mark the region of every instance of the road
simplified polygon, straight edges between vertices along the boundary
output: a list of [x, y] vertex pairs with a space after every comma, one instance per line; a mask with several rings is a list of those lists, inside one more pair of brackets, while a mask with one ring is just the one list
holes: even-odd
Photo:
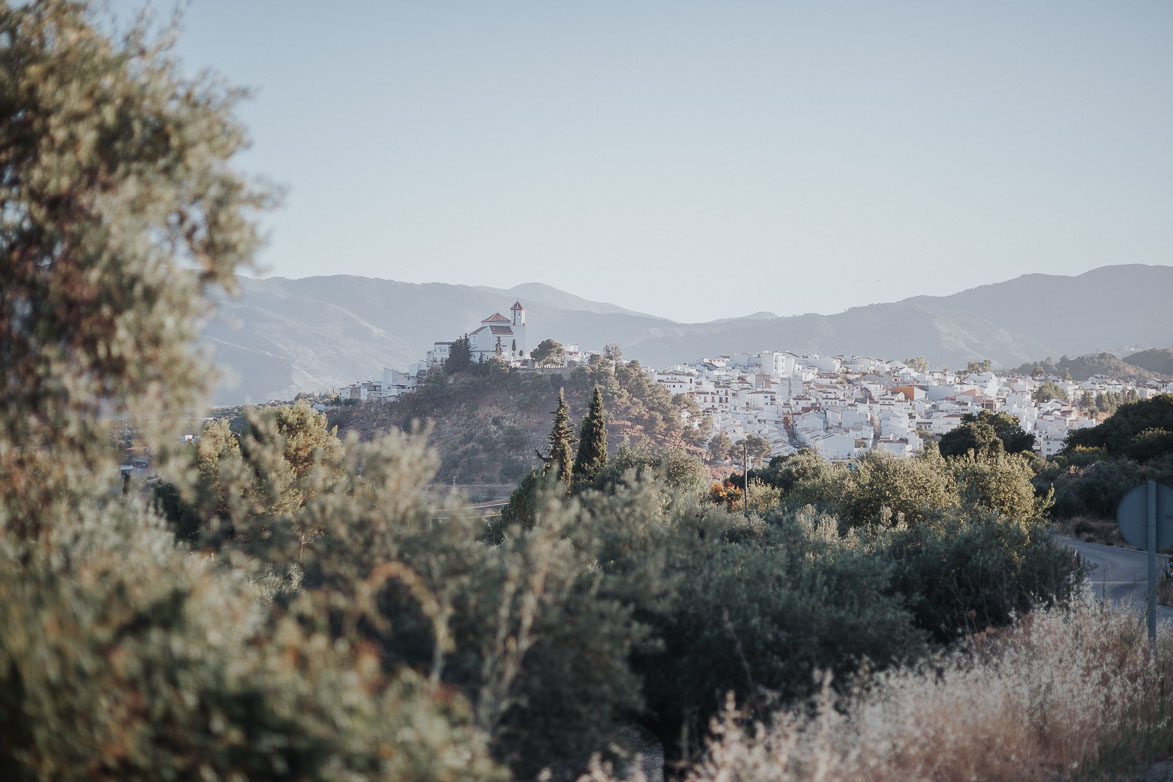
[[[1094, 596], [1117, 603], [1136, 605], [1141, 612], [1145, 611], [1147, 598], [1147, 555], [1141, 551], [1078, 541], [1067, 538], [1060, 538], [1061, 542], [1078, 551], [1083, 562], [1092, 567], [1088, 577], [1089, 588]], [[1173, 623], [1173, 608], [1166, 606], [1157, 606], [1158, 621]], [[1158, 573], [1166, 565], [1164, 556], [1158, 555]]]

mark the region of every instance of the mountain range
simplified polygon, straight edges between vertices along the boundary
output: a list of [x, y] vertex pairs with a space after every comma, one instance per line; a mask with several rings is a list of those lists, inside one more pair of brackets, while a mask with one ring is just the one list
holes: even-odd
[[1077, 276], [1031, 274], [945, 296], [916, 296], [895, 302], [856, 307], [837, 314], [778, 317], [769, 312], [699, 323], [680, 323], [580, 297], [536, 282], [507, 289], [434, 283], [416, 284], [345, 275], [298, 278], [241, 279], [241, 296], [222, 299], [203, 336], [223, 374], [213, 400], [217, 405], [290, 398], [299, 391], [315, 391], [381, 376], [383, 367], [403, 368], [422, 357], [434, 341], [452, 339], [477, 327], [482, 319], [521, 300], [527, 310], [531, 347], [546, 337], [596, 350], [609, 343], [621, 345], [624, 356], [651, 366], [668, 366], [708, 355], [768, 349], [899, 358], [923, 355], [934, 366], [958, 366], [975, 359], [990, 359], [1003, 368], [1049, 356], [1173, 345], [1173, 266], [1119, 265], [1099, 268]]

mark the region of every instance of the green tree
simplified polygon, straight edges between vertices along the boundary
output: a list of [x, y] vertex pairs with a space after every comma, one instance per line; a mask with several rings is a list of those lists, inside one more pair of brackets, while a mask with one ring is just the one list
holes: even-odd
[[562, 344], [552, 339], [545, 339], [539, 343], [537, 347], [531, 352], [531, 357], [538, 366], [561, 366], [565, 361], [565, 351]]
[[[358, 631], [376, 621], [369, 600], [352, 579], [336, 578], [339, 590], [297, 590], [270, 558], [238, 548], [215, 560], [191, 556], [137, 493], [118, 493], [111, 423], [134, 415], [136, 433], [163, 473], [186, 487], [189, 467], [167, 457], [190, 410], [199, 409], [210, 370], [195, 357], [196, 328], [215, 288], [233, 289], [257, 242], [251, 213], [268, 201], [229, 165], [246, 140], [231, 112], [239, 94], [210, 77], [189, 80], [179, 75], [170, 35], [155, 37], [139, 25], [113, 40], [82, 3], [36, 0], [26, 4], [0, 3], [0, 389], [0, 628], [0, 779], [325, 779], [381, 777], [440, 781], [503, 778], [467, 705], [414, 671], [382, 669], [378, 653]], [[402, 450], [362, 448], [366, 497], [345, 479], [326, 504], [319, 495], [265, 532], [329, 508], [338, 543], [351, 550], [365, 519], [383, 531], [397, 521], [412, 485]], [[209, 433], [207, 473], [227, 487], [231, 463], [246, 456], [225, 426]], [[319, 449], [294, 436], [281, 441], [308, 479], [320, 471]], [[340, 560], [309, 550], [305, 564], [319, 574]]]
[[1031, 452], [1036, 438], [1022, 429], [1017, 418], [1005, 412], [994, 412], [983, 410], [975, 414], [970, 413], [962, 416], [962, 424], [944, 435], [939, 444], [940, 455], [948, 457], [963, 455], [971, 451], [982, 454]]
[[741, 444], [742, 448], [735, 448], [735, 452], [746, 448], [751, 465], [756, 463], [770, 455], [771, 449], [770, 443], [762, 437], [755, 435], [747, 435]]
[[971, 374], [991, 372], [992, 366], [992, 361], [988, 359], [980, 361], [969, 361], [967, 364], [966, 373]]
[[199, 435], [194, 454], [198, 477], [197, 486], [199, 505], [207, 517], [218, 517], [224, 519], [229, 517], [230, 500], [233, 494], [239, 494], [238, 478], [242, 473], [244, 465], [237, 437], [231, 430], [227, 419], [222, 418], [208, 423]]
[[1052, 503], [1052, 495], [1038, 497], [1031, 482], [1035, 474], [1028, 458], [1020, 454], [981, 454], [973, 453], [950, 461], [950, 466], [958, 485], [962, 501], [967, 508], [978, 508], [994, 511], [1007, 518], [1023, 522], [1043, 520]]
[[880, 523], [902, 519], [911, 524], [921, 523], [934, 512], [958, 506], [960, 501], [956, 484], [941, 456], [926, 454], [912, 459], [898, 459], [878, 451], [869, 451], [856, 465], [843, 482], [839, 502], [840, 521], [852, 526]]
[[719, 432], [710, 439], [707, 445], [707, 449], [711, 459], [715, 461], [729, 458], [730, 452], [733, 446], [732, 440], [723, 432]]
[[[1119, 405], [1112, 416], [1096, 426], [1070, 432], [1065, 443], [1065, 451], [1073, 451], [1079, 448], [1101, 448], [1111, 457], [1127, 457], [1143, 463], [1173, 452], [1173, 394], [1161, 394], [1146, 400]], [[1105, 395], [1106, 404], [1115, 404], [1117, 398], [1110, 396], [1113, 392]]]
[[109, 446], [110, 422], [130, 415], [156, 463], [174, 455], [182, 412], [195, 408], [212, 373], [192, 356], [189, 345], [207, 305], [204, 294], [215, 288], [236, 289], [235, 271], [250, 258], [259, 241], [251, 217], [271, 200], [264, 191], [249, 186], [226, 162], [247, 143], [244, 131], [230, 113], [240, 94], [208, 78], [185, 82], [170, 67], [167, 41], [157, 42], [140, 30], [131, 31], [124, 42], [112, 42], [90, 24], [83, 4], [45, 1], [20, 6], [0, 5], [0, 236], [0, 424], [0, 524], [34, 535], [32, 519], [48, 506], [69, 507], [116, 472], [116, 455]]
[[554, 412], [554, 422], [548, 438], [548, 454], [544, 457], [546, 474], [569, 484], [572, 478], [573, 462], [572, 452], [573, 426], [569, 414], [569, 407], [565, 400], [564, 390], [559, 388], [558, 408]]
[[607, 463], [607, 448], [606, 415], [600, 388], [595, 386], [587, 412], [583, 419], [579, 437], [579, 445], [573, 468], [573, 476], [576, 484], [588, 484], [594, 481], [598, 474]]
[[465, 334], [455, 340], [450, 347], [449, 354], [444, 366], [447, 373], [454, 374], [470, 369], [473, 365], [471, 342], [469, 336]]
[[1067, 401], [1068, 398], [1065, 390], [1052, 381], [1048, 380], [1041, 384], [1039, 388], [1035, 391], [1034, 397], [1036, 402], [1041, 403], [1052, 400]]

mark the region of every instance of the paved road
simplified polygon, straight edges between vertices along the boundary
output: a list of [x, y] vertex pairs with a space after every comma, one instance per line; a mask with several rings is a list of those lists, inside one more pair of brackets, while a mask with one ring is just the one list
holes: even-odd
[[[1141, 612], [1145, 611], [1147, 596], [1147, 558], [1145, 553], [1135, 550], [1078, 541], [1066, 538], [1059, 538], [1063, 543], [1078, 551], [1083, 562], [1092, 567], [1088, 579], [1089, 587], [1093, 595], [1113, 602], [1136, 605]], [[1173, 607], [1158, 606], [1158, 621], [1173, 623]], [[1164, 557], [1158, 555], [1158, 571], [1164, 566]]]

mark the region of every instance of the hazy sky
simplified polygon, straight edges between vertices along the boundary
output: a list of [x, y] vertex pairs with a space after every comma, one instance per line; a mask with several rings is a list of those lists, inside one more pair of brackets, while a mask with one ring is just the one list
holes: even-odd
[[[240, 112], [255, 141], [241, 166], [287, 187], [285, 206], [265, 220], [272, 240], [260, 259], [270, 275], [349, 273], [409, 281], [508, 286], [538, 280], [583, 296], [681, 320], [697, 321], [767, 310], [782, 314], [824, 312], [924, 293], [943, 294], [1032, 272], [1071, 274], [1114, 263], [1173, 264], [1173, 2], [707, 2], [261, 2], [191, 0], [179, 49], [188, 70], [209, 67], [257, 92]], [[114, 1], [121, 18], [141, 3]]]

